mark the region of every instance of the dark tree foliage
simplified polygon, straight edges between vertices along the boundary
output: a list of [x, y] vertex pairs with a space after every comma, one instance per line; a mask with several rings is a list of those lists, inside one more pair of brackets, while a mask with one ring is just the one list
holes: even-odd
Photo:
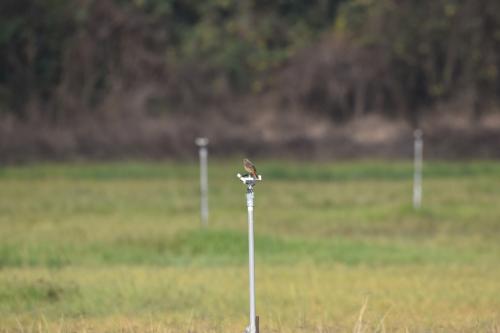
[[371, 112], [404, 117], [417, 124], [422, 112], [438, 103], [468, 96], [474, 117], [478, 118], [488, 104], [498, 101], [500, 93], [500, 2], [496, 0], [444, 0], [440, 1], [390, 0], [280, 0], [276, 1], [194, 0], [1, 0], [0, 8], [0, 114], [10, 114], [20, 119], [65, 122], [87, 116], [94, 118], [137, 113], [194, 112], [200, 105], [215, 104], [262, 91], [270, 81], [278, 81], [288, 103], [295, 103], [295, 107], [322, 110], [338, 121]]
[[[3, 0], [0, 5], [0, 44], [2, 51], [0, 58], [0, 110], [21, 116], [38, 117], [43, 116], [47, 119], [67, 119], [68, 114], [87, 112], [102, 105], [110, 106], [106, 101], [122, 91], [129, 92], [132, 79], [136, 86], [159, 82], [170, 89], [159, 99], [172, 109], [189, 109], [198, 103], [229, 98], [233, 95], [260, 89], [259, 79], [265, 72], [282, 64], [298, 49], [310, 43], [324, 30], [331, 28], [339, 1], [248, 1], [140, 0]], [[168, 85], [174, 79], [175, 85]]]
[[68, 2], [64, 0], [21, 0], [17, 1], [0, 1], [0, 71], [0, 112], [14, 112], [24, 116], [26, 103], [31, 99], [39, 99], [47, 102], [51, 99], [54, 86], [58, 83], [61, 77], [61, 61], [68, 38], [74, 34], [75, 29], [73, 17]]
[[364, 1], [354, 0], [344, 5], [337, 23], [343, 31], [348, 31], [357, 45], [361, 46], [364, 52], [372, 52], [380, 55], [387, 66], [387, 77], [391, 81], [389, 94], [404, 103], [398, 107], [405, 111], [412, 122], [417, 124], [422, 109], [440, 102], [468, 95], [474, 117], [478, 117], [486, 104], [497, 100], [500, 95], [500, 2], [493, 0], [452, 0], [430, 1], [397, 0]]

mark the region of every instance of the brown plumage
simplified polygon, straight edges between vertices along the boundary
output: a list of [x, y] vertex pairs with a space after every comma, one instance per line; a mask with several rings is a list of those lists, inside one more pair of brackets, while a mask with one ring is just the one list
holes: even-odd
[[243, 161], [244, 169], [251, 175], [255, 178], [257, 178], [257, 172], [255, 167], [253, 163], [249, 160], [245, 158]]

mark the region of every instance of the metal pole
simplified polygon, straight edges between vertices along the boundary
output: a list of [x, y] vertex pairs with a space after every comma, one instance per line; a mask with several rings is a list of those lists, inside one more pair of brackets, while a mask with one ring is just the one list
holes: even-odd
[[208, 224], [208, 184], [207, 161], [208, 152], [207, 149], [208, 139], [204, 138], [197, 138], [196, 143], [199, 147], [200, 171], [200, 200], [201, 222], [205, 228]]
[[241, 176], [241, 174], [237, 174], [238, 178], [247, 186], [246, 198], [248, 215], [248, 237], [249, 259], [249, 300], [250, 304], [249, 315], [249, 325], [244, 332], [249, 333], [259, 333], [258, 317], [256, 315], [255, 284], [255, 274], [254, 251], [254, 226], [253, 222], [254, 200], [254, 192], [253, 188], [257, 181], [261, 181], [262, 177], [259, 175], [256, 179], [250, 175]]
[[414, 209], [418, 209], [421, 207], [422, 197], [422, 163], [423, 147], [422, 130], [418, 129], [414, 131], [414, 139], [415, 137], [414, 146], [414, 176], [413, 199], [413, 205]]
[[253, 186], [249, 185], [247, 189], [247, 197], [248, 219], [248, 231], [249, 253], [249, 290], [250, 310], [249, 317], [250, 321], [249, 332], [252, 333], [256, 332], [255, 317], [256, 317], [255, 304], [255, 276], [254, 253], [254, 236], [253, 219], [254, 197]]

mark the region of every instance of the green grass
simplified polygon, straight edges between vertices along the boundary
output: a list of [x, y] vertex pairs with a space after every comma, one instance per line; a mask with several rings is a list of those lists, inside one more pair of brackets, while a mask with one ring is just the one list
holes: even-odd
[[[240, 159], [213, 162], [210, 166], [210, 223], [207, 229], [199, 227], [198, 172], [196, 163], [169, 163], [43, 164], [0, 169], [0, 332], [238, 332], [244, 329], [247, 319], [247, 232], [244, 188], [234, 174], [240, 169]], [[286, 161], [256, 162], [265, 180], [256, 187], [257, 307], [263, 332], [344, 332], [359, 328], [358, 318], [363, 305], [367, 301], [361, 323], [365, 331], [430, 332], [498, 332], [500, 327], [500, 164], [495, 162], [434, 162], [425, 164], [423, 209], [415, 212], [411, 206], [412, 163], [371, 161], [309, 164]]]

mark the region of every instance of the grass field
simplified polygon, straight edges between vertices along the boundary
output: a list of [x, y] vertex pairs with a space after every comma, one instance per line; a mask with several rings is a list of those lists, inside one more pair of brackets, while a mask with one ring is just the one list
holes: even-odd
[[[242, 332], [247, 323], [248, 302], [247, 279], [247, 236], [245, 190], [234, 174], [242, 169], [238, 159], [210, 163], [210, 221], [207, 230], [199, 227], [198, 172], [196, 163], [134, 163], [40, 165], [0, 168], [0, 332]], [[407, 162], [345, 162], [326, 164], [311, 164], [282, 161], [256, 162], [265, 180], [256, 187], [256, 263], [257, 309], [264, 332], [500, 332], [500, 164], [496, 162], [429, 163], [425, 164], [423, 208], [416, 213], [411, 206], [411, 164]]]

